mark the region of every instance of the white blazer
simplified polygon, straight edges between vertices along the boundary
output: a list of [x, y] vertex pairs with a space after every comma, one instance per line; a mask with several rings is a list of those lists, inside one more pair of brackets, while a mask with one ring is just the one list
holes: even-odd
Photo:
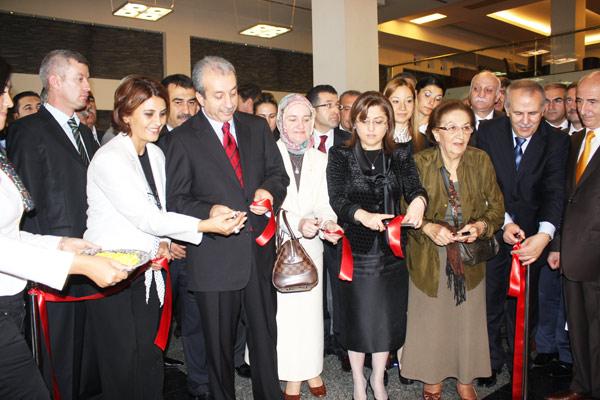
[[193, 217], [165, 211], [165, 156], [156, 145], [148, 143], [146, 147], [160, 201], [164, 210], [159, 210], [155, 202], [141, 166], [139, 157], [129, 136], [118, 134], [116, 137], [97, 151], [88, 168], [87, 183], [88, 216], [87, 227], [84, 238], [106, 249], [135, 249], [147, 251], [153, 255], [158, 246], [159, 238], [168, 237], [199, 245], [203, 234], [197, 231], [199, 219]]
[[[287, 211], [288, 220], [292, 229], [297, 237], [303, 237], [298, 229], [298, 224], [301, 218], [318, 218], [322, 221], [330, 220], [337, 223], [337, 217], [330, 205], [329, 201], [326, 176], [327, 158], [325, 154], [314, 148], [308, 149], [304, 155], [299, 188], [297, 188], [289, 154], [283, 142], [279, 140], [277, 144], [283, 159], [284, 165], [287, 173], [290, 178], [290, 182], [287, 188], [287, 195], [281, 207]], [[322, 241], [316, 237], [310, 240], [303, 240], [303, 246], [313, 247], [317, 250], [322, 247]], [[282, 220], [280, 225], [284, 226]]]

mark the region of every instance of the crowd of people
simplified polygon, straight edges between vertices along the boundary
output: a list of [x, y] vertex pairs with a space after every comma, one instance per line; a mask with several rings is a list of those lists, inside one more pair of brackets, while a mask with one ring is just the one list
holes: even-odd
[[[340, 95], [330, 84], [317, 85], [304, 94], [288, 94], [279, 101], [253, 84], [239, 84], [234, 65], [219, 56], [207, 56], [195, 63], [191, 77], [171, 74], [160, 82], [136, 74], [123, 78], [115, 92], [110, 131], [96, 130], [97, 109], [89, 84], [89, 61], [73, 50], [54, 50], [46, 55], [40, 67], [43, 94], [26, 91], [11, 97], [10, 66], [0, 58], [0, 128], [11, 118], [0, 154], [0, 193], [6, 211], [0, 219], [0, 241], [5, 256], [0, 263], [0, 397], [32, 399], [86, 399], [100, 394], [107, 399], [162, 399], [165, 365], [178, 361], [166, 358], [158, 334], [171, 301], [183, 344], [189, 396], [196, 399], [235, 399], [235, 374], [251, 379], [253, 398], [299, 400], [304, 381], [313, 397], [328, 396], [322, 375], [324, 355], [336, 354], [344, 371], [352, 372], [352, 399], [387, 399], [388, 368], [396, 364], [401, 384], [423, 383], [422, 399], [440, 400], [445, 379], [455, 378], [458, 398], [477, 400], [476, 386], [493, 387], [502, 368], [512, 370], [513, 335], [517, 326], [515, 300], [507, 297], [512, 258], [529, 268], [529, 339], [534, 349], [531, 366], [554, 378], [572, 378], [569, 391], [546, 395], [548, 400], [600, 399], [600, 281], [597, 207], [600, 167], [595, 130], [600, 128], [600, 72], [591, 72], [570, 85], [522, 80], [511, 82], [485, 70], [473, 76], [467, 99], [445, 100], [445, 84], [434, 75], [418, 79], [406, 72], [392, 78], [381, 92], [348, 90]], [[275, 257], [275, 240], [263, 239], [279, 209], [285, 211], [291, 227], [277, 226], [277, 235], [298, 237], [317, 269], [318, 284], [310, 290], [291, 293], [277, 292], [271, 281]], [[41, 365], [36, 365], [23, 330], [26, 280], [39, 283], [48, 293], [76, 297], [98, 294], [98, 300], [47, 303], [49, 346], [41, 339]], [[152, 259], [133, 274], [115, 260], [85, 254], [98, 249], [140, 249]], [[497, 242], [497, 251], [484, 259], [468, 260], [463, 249], [482, 243]]]

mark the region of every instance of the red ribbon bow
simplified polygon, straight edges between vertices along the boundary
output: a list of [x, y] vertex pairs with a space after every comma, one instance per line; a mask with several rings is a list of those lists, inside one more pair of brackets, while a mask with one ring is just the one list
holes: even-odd
[[[158, 330], [154, 342], [164, 352], [168, 340], [172, 311], [172, 303], [171, 282], [168, 261], [165, 257], [152, 259], [145, 267], [138, 268], [134, 274], [125, 281], [120, 284], [97, 293], [90, 295], [80, 297], [68, 296], [44, 291], [39, 288], [33, 288], [29, 290], [28, 294], [36, 296], [38, 311], [45, 343], [50, 361], [52, 358], [46, 302], [73, 302], [95, 300], [105, 298], [121, 291], [130, 286], [133, 281], [139, 276], [144, 273], [151, 264], [160, 264], [166, 272], [165, 294], [163, 308]], [[60, 400], [60, 394], [54, 370], [50, 364], [52, 383], [53, 400]]]
[[268, 199], [261, 199], [252, 203], [253, 206], [263, 206], [267, 208], [271, 214], [267, 225], [259, 237], [256, 238], [256, 243], [261, 247], [266, 245], [274, 235], [276, 230], [276, 225], [274, 213], [271, 201]]
[[[508, 295], [517, 298], [514, 344], [512, 390], [512, 399], [521, 399], [523, 396], [523, 361], [524, 356], [523, 354], [526, 338], [524, 338], [525, 326], [525, 315], [526, 295], [527, 291], [526, 284], [526, 268], [521, 263], [517, 254], [513, 254], [512, 259]], [[522, 244], [518, 243], [513, 246], [513, 251], [519, 250]]]

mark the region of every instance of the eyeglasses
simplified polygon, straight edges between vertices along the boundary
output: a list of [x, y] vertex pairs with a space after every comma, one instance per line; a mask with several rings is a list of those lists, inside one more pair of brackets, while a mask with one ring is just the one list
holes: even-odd
[[455, 135], [459, 133], [459, 132], [463, 132], [465, 134], [469, 134], [473, 133], [474, 129], [474, 127], [470, 125], [466, 125], [462, 127], [458, 126], [439, 127], [435, 128], [441, 130], [448, 132], [449, 132], [453, 135]]
[[340, 105], [339, 107], [340, 111], [350, 111], [352, 107], [350, 104], [350, 106], [348, 105]]
[[339, 110], [343, 109], [343, 106], [338, 103], [326, 103], [322, 104], [314, 106], [314, 108], [318, 108], [323, 107], [327, 108], [329, 110], [333, 109], [337, 109]]
[[356, 123], [360, 125], [366, 126], [369, 128], [379, 129], [380, 128], [387, 127], [387, 122], [388, 122], [386, 118], [378, 118], [376, 119], [370, 120], [364, 119], [366, 120], [357, 120]]

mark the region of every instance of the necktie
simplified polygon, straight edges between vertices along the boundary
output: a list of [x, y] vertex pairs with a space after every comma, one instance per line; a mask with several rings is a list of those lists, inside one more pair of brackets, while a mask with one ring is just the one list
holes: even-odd
[[591, 149], [591, 143], [595, 135], [595, 131], [589, 131], [587, 134], [583, 151], [578, 161], [576, 169], [576, 183], [578, 183], [585, 170], [587, 165], [589, 161]]
[[318, 150], [324, 153], [327, 153], [325, 144], [327, 139], [327, 135], [321, 135], [320, 138], [320, 142], [318, 146]]
[[33, 200], [30, 194], [19, 177], [14, 167], [10, 161], [9, 161], [4, 153], [4, 150], [0, 149], [0, 170], [2, 170], [14, 184], [19, 192], [21, 196], [25, 211], [29, 212], [34, 209], [35, 205]]
[[223, 146], [236, 175], [241, 187], [245, 186], [244, 185], [239, 153], [236, 142], [232, 135], [230, 131], [230, 126], [229, 122], [225, 122], [222, 127], [223, 135]]
[[74, 118], [68, 119], [68, 124], [72, 132], [76, 142], [78, 151], [81, 158], [84, 164], [88, 166], [90, 162], [80, 133], [78, 124]]
[[515, 162], [516, 168], [518, 171], [523, 155], [522, 145], [525, 143], [526, 139], [516, 136], [515, 138], [517, 143], [514, 149], [515, 157]]

